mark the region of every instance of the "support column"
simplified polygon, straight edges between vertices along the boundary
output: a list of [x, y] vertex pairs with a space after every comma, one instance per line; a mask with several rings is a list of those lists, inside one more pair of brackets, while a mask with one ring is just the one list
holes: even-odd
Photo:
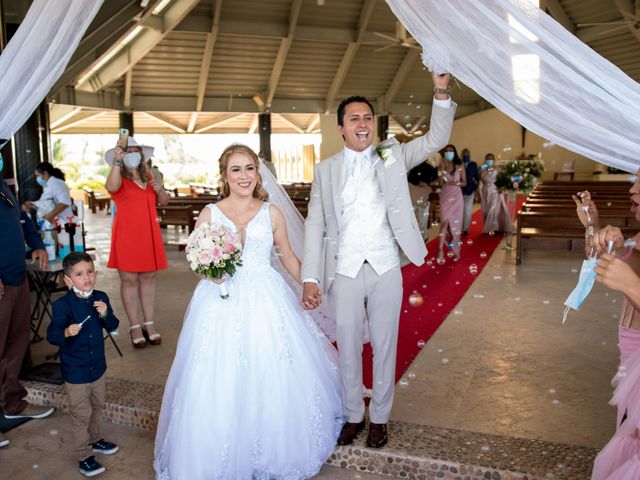
[[379, 141], [383, 141], [387, 139], [389, 127], [389, 115], [377, 115], [378, 124], [378, 128], [377, 130]]
[[129, 132], [129, 136], [134, 136], [134, 129], [133, 112], [119, 112], [119, 122], [120, 128], [126, 128]]
[[37, 108], [21, 128], [13, 135], [13, 150], [15, 161], [17, 191], [20, 202], [37, 200], [41, 194], [42, 190], [35, 181], [35, 167], [42, 162], [50, 162], [49, 148], [50, 142], [48, 138], [48, 123], [48, 115], [42, 112], [49, 109], [45, 99]]
[[271, 144], [270, 140], [271, 132], [271, 120], [270, 113], [260, 113], [258, 116], [258, 123], [260, 139], [260, 149], [264, 154], [265, 159], [272, 161], [271, 154]]

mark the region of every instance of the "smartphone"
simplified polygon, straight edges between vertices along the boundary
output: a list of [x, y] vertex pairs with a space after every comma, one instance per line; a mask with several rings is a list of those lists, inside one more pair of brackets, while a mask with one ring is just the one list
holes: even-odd
[[119, 134], [118, 145], [125, 151], [127, 150], [129, 133], [128, 129], [123, 128], [119, 130]]

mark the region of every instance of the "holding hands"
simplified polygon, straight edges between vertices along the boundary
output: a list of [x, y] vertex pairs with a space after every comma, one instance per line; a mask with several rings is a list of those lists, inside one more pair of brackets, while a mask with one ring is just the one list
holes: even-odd
[[311, 310], [316, 308], [320, 306], [322, 302], [322, 292], [317, 284], [312, 282], [306, 282], [303, 287], [302, 300], [302, 305], [305, 310]]

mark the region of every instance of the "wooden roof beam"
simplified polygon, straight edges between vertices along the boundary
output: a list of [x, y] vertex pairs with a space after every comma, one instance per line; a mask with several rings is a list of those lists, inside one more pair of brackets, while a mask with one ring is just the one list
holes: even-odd
[[281, 40], [278, 52], [272, 71], [267, 89], [265, 101], [267, 110], [269, 109], [275, 95], [281, 74], [283, 70], [290, 48], [293, 42], [299, 18], [302, 5], [302, 0], [292, 0], [289, 15], [289, 27], [287, 37]]
[[420, 57], [420, 52], [418, 49], [408, 48], [404, 58], [385, 94], [384, 93], [383, 105], [379, 106], [380, 110], [379, 114], [388, 113], [391, 105], [394, 101], [399, 90]]
[[288, 118], [286, 117], [282, 114], [273, 114], [276, 115], [286, 123], [292, 127], [293, 129], [299, 133], [305, 133], [305, 130]]
[[213, 9], [213, 18], [211, 30], [207, 35], [200, 72], [197, 90], [196, 110], [192, 114], [187, 129], [188, 133], [192, 133], [195, 127], [197, 119], [197, 112], [202, 111], [203, 104], [206, 91], [212, 58], [215, 45], [219, 34], [220, 20], [223, 0], [214, 0], [212, 7]]
[[363, 40], [374, 10], [376, 0], [365, 0], [360, 13], [358, 24], [358, 32], [355, 41], [348, 44], [328, 92], [325, 103], [325, 112], [329, 113], [349, 71], [358, 50]]
[[176, 133], [183, 134], [187, 133], [185, 128], [180, 126], [173, 121], [162, 114], [159, 113], [141, 112], [154, 120], [159, 122], [171, 129], [175, 131]]
[[[125, 72], [134, 67], [140, 60], [172, 31], [189, 13], [201, 0], [175, 0], [162, 12], [164, 31], [159, 31], [152, 28], [144, 28], [139, 25], [122, 41], [113, 46], [103, 57], [110, 60], [82, 80], [77, 89], [97, 92], [123, 76]], [[122, 44], [130, 35], [134, 37], [130, 43]]]
[[246, 113], [237, 113], [215, 121], [209, 124], [194, 131], [194, 133], [202, 133], [229, 122], [239, 117], [246, 115]]

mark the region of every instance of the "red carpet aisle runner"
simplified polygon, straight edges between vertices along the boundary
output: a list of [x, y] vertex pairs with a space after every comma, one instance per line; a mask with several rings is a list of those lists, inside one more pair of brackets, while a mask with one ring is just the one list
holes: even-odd
[[[396, 373], [397, 382], [427, 342], [459, 302], [489, 260], [495, 249], [503, 239], [503, 235], [488, 236], [482, 234], [482, 213], [479, 208], [473, 216], [468, 237], [463, 237], [463, 242], [460, 261], [455, 262], [447, 256], [445, 265], [437, 265], [436, 260], [438, 252], [438, 237], [428, 242], [427, 246], [428, 250], [427, 263], [420, 267], [410, 264], [402, 268], [404, 296], [400, 319]], [[372, 353], [370, 344], [365, 344], [363, 352], [363, 382], [370, 389], [372, 384]], [[410, 306], [409, 297], [415, 291], [423, 296], [423, 304], [419, 306]], [[518, 197], [516, 207], [517, 212], [525, 199]], [[474, 263], [477, 267], [477, 274], [470, 274], [470, 267]], [[512, 246], [516, 247], [516, 240], [514, 235]]]

